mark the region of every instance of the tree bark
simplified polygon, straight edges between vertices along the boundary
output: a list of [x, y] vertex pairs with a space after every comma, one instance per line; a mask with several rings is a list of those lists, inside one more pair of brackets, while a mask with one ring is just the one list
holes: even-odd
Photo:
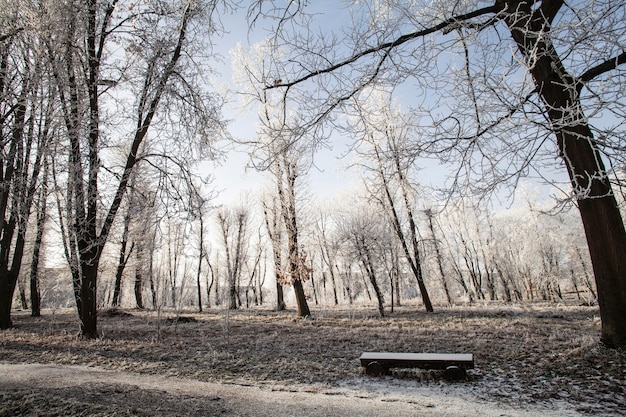
[[286, 305], [284, 299], [283, 287], [280, 276], [280, 272], [282, 268], [281, 249], [281, 241], [282, 243], [281, 233], [278, 216], [278, 210], [276, 206], [276, 202], [274, 199], [274, 204], [271, 213], [271, 223], [270, 220], [270, 213], [267, 205], [263, 202], [264, 217], [270, 240], [272, 244], [273, 255], [276, 285], [276, 311], [282, 311], [286, 309]]
[[82, 276], [80, 290], [80, 300], [82, 307], [79, 314], [80, 322], [80, 337], [86, 339], [96, 339], [99, 335], [97, 329], [97, 281], [98, 263], [90, 262], [84, 259], [81, 265]]
[[113, 297], [112, 302], [112, 306], [117, 307], [121, 305], [121, 283], [125, 268], [133, 250], [135, 244], [131, 244], [131, 246], [127, 253], [128, 246], [129, 230], [131, 219], [131, 209], [132, 201], [130, 201], [124, 219], [124, 223], [122, 235], [122, 238], [119, 255], [118, 264], [116, 271]]
[[46, 211], [47, 203], [46, 201], [47, 193], [45, 184], [39, 197], [40, 199], [37, 215], [36, 233], [31, 262], [29, 278], [30, 284], [31, 316], [38, 317], [41, 315], [41, 300], [38, 275], [39, 277], [39, 270], [41, 246], [42, 246], [45, 223], [47, 215]]
[[549, 16], [543, 6], [533, 11], [529, 2], [506, 1], [506, 22], [521, 53], [528, 62], [534, 62], [529, 67], [538, 91], [547, 109], [547, 114], [555, 134], [561, 157], [565, 163], [578, 205], [592, 261], [602, 322], [601, 340], [609, 347], [626, 347], [626, 232], [616, 199], [612, 190], [602, 156], [581, 107], [577, 82], [565, 69], [548, 35], [551, 19], [562, 6], [561, 2], [546, 2], [546, 7], [553, 3], [556, 7]]

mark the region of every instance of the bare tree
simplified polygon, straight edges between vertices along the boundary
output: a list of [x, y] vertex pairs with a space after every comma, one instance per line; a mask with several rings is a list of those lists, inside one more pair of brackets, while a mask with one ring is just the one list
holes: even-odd
[[310, 312], [304, 291], [303, 284], [306, 280], [310, 278], [311, 271], [306, 262], [306, 254], [300, 245], [299, 240], [299, 227], [297, 218], [295, 185], [298, 174], [296, 163], [288, 160], [283, 153], [277, 160], [274, 167], [276, 175], [276, 179], [277, 189], [281, 207], [282, 216], [287, 235], [288, 259], [288, 269], [282, 271], [282, 281], [293, 286], [296, 299], [298, 316], [302, 317], [306, 317], [310, 316]]
[[440, 243], [436, 236], [433, 221], [433, 217], [434, 215], [432, 209], [426, 209], [425, 214], [428, 220], [429, 229], [431, 233], [433, 246], [435, 251], [436, 259], [438, 270], [446, 298], [447, 304], [452, 306], [452, 300], [451, 296], [450, 291], [444, 270], [443, 263], [443, 257], [440, 248]]
[[[386, 82], [396, 87], [410, 80], [418, 97], [434, 97], [423, 113], [430, 121], [421, 138], [414, 143], [416, 152], [431, 155], [458, 166], [450, 187], [461, 192], [493, 190], [499, 183], [516, 184], [520, 177], [530, 174], [543, 177], [553, 156], [558, 156], [569, 177], [572, 199], [580, 211], [594, 270], [602, 321], [602, 341], [609, 346], [626, 346], [626, 255], [626, 231], [611, 184], [611, 168], [624, 163], [623, 141], [626, 107], [623, 77], [615, 76], [626, 62], [626, 9], [623, 1], [605, 0], [572, 4], [557, 0], [534, 2], [515, 0], [497, 0], [490, 4], [447, 2], [370, 2], [365, 6], [360, 2], [350, 30], [344, 30], [345, 35], [313, 39], [288, 31], [298, 25], [305, 2], [290, 2], [287, 13], [268, 6], [268, 2], [255, 2], [254, 16], [268, 15], [279, 20], [277, 40], [284, 58], [259, 80], [269, 89], [282, 89], [285, 103], [291, 103], [290, 97], [300, 97], [297, 110], [303, 117], [302, 128], [323, 130], [321, 122], [332, 121], [333, 110], [340, 108], [372, 82]], [[441, 66], [438, 61], [444, 53], [455, 58], [460, 65]], [[311, 19], [301, 19], [309, 26]]]
[[267, 203], [263, 201], [264, 218], [270, 241], [271, 241], [273, 253], [276, 290], [276, 310], [279, 311], [285, 310], [286, 306], [284, 301], [283, 284], [281, 277], [282, 265], [282, 223], [280, 220], [280, 210], [278, 206], [276, 198], [272, 198], [272, 206], [269, 208]]
[[286, 106], [280, 97], [273, 96], [258, 85], [258, 77], [262, 75], [266, 66], [272, 66], [272, 58], [264, 54], [269, 46], [265, 43], [256, 44], [250, 51], [237, 50], [235, 65], [241, 69], [235, 74], [235, 78], [243, 87], [247, 100], [259, 106], [259, 138], [251, 154], [257, 168], [270, 171], [275, 182], [280, 211], [287, 240], [287, 266], [279, 271], [282, 277], [282, 283], [292, 285], [295, 294], [298, 316], [303, 317], [310, 316], [310, 310], [307, 303], [303, 283], [312, 276], [310, 268], [306, 262], [306, 255], [300, 241], [299, 221], [297, 208], [296, 183], [299, 177], [307, 173], [311, 163], [307, 158], [312, 149], [306, 146], [298, 146], [299, 139], [304, 132], [298, 127], [298, 115], [286, 113]]
[[222, 234], [222, 241], [224, 249], [227, 274], [227, 279], [229, 299], [229, 309], [237, 309], [241, 304], [239, 297], [240, 280], [245, 259], [247, 255], [247, 246], [249, 219], [249, 212], [243, 205], [233, 210], [229, 210], [225, 208], [221, 208], [217, 213], [217, 218]]
[[121, 305], [121, 296], [122, 278], [127, 264], [133, 252], [136, 243], [132, 241], [129, 248], [129, 232], [130, 228], [132, 211], [134, 208], [134, 203], [130, 197], [133, 193], [128, 193], [129, 199], [123, 219], [123, 228], [120, 246], [118, 264], [115, 275], [114, 290], [111, 305], [116, 307]]
[[[194, 60], [194, 43], [201, 39], [194, 31], [201, 27], [191, 24], [195, 18], [205, 17], [207, 32], [217, 29], [211, 21], [217, 3], [175, 1], [122, 5], [116, 0], [109, 2], [90, 0], [86, 2], [71, 1], [63, 4], [46, 3], [41, 9], [41, 33], [47, 48], [49, 63], [55, 78], [58, 98], [68, 140], [65, 206], [61, 212], [64, 216], [64, 243], [72, 271], [82, 336], [88, 338], [97, 337], [96, 299], [99, 267], [102, 254], [127, 189], [130, 177], [136, 165], [146, 158], [139, 153], [150, 128], [158, 130], [164, 137], [186, 133], [190, 150], [196, 137], [206, 142], [220, 128], [213, 105], [197, 84], [199, 76], [195, 71], [202, 62]], [[102, 142], [111, 134], [112, 120], [129, 131], [126, 138], [115, 138], [119, 147], [125, 149], [124, 165], [103, 170], [106, 160]], [[129, 59], [119, 67], [115, 50], [125, 50]], [[159, 111], [169, 114], [167, 118], [158, 119]], [[128, 110], [129, 103], [128, 98], [132, 100], [133, 111]], [[184, 147], [185, 141], [172, 142]], [[103, 188], [105, 182], [113, 187]], [[106, 190], [107, 198], [101, 199]], [[117, 100], [117, 106], [109, 106]], [[173, 127], [180, 126], [185, 132]]]
[[25, 27], [29, 23], [19, 12], [20, 4], [10, 4], [0, 10], [0, 23], [3, 28], [0, 38], [0, 148], [2, 155], [0, 159], [0, 330], [12, 327], [11, 312], [13, 298], [23, 259], [28, 222], [40, 183], [44, 157], [54, 134], [52, 126], [54, 106], [50, 97], [51, 89], [43, 64], [44, 60], [38, 48], [38, 41]]
[[[330, 232], [329, 228], [330, 216], [325, 212], [321, 211], [319, 218], [316, 224], [316, 232], [319, 248], [320, 256], [323, 263], [328, 272], [330, 278], [330, 282], [333, 298], [334, 305], [339, 305], [335, 272], [337, 265], [337, 258], [340, 247], [340, 242], [337, 236], [336, 230]], [[325, 272], [324, 270], [322, 273], [325, 278]], [[324, 278], [324, 284], [326, 281]]]
[[[368, 169], [374, 172], [375, 178], [375, 184], [380, 184], [372, 193], [385, 210], [403, 250], [406, 259], [417, 282], [426, 311], [432, 312], [433, 308], [427, 288], [424, 281], [422, 262], [423, 257], [420, 250], [414, 204], [415, 194], [408, 180], [408, 169], [411, 163], [402, 157], [407, 154], [401, 149], [401, 144], [407, 142], [408, 126], [402, 119], [402, 115], [386, 100], [383, 95], [379, 95], [368, 107], [357, 103], [358, 119], [352, 128], [356, 134], [362, 136], [360, 140], [361, 148], [367, 148], [359, 152], [375, 166]], [[408, 225], [404, 229], [399, 207], [403, 208]], [[396, 202], [395, 192], [392, 183], [396, 184], [400, 196], [401, 204]]]
[[41, 251], [43, 244], [44, 234], [48, 217], [48, 176], [49, 168], [46, 160], [44, 162], [44, 170], [41, 187], [38, 194], [35, 238], [33, 248], [30, 266], [29, 280], [31, 307], [31, 316], [38, 317], [41, 313], [41, 298], [39, 272], [41, 261]]
[[384, 234], [385, 230], [384, 225], [377, 221], [375, 217], [371, 215], [370, 210], [360, 208], [346, 214], [340, 223], [343, 239], [349, 246], [350, 250], [354, 257], [358, 260], [374, 291], [378, 306], [378, 310], [381, 317], [385, 316], [384, 306], [385, 302], [383, 292], [379, 284], [379, 267], [381, 260], [381, 256], [384, 246], [385, 238]]

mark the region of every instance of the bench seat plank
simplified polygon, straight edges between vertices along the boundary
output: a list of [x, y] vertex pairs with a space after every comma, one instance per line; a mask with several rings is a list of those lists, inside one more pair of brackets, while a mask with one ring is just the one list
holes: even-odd
[[360, 358], [361, 366], [365, 367], [372, 362], [376, 362], [385, 368], [389, 368], [393, 367], [400, 368], [409, 368], [416, 367], [430, 369], [445, 369], [450, 366], [454, 366], [465, 369], [470, 369], [474, 368], [474, 361], [473, 354], [469, 353], [460, 354], [446, 353], [411, 353], [389, 352], [363, 352]]

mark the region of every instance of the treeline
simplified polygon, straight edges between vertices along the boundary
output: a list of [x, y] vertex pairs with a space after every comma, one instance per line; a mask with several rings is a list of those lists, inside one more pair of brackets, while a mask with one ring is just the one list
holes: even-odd
[[[575, 212], [546, 213], [525, 203], [518, 208], [496, 212], [466, 199], [438, 210], [430, 206], [415, 211], [419, 276], [414, 274], [385, 208], [362, 194], [343, 197], [340, 203], [302, 204], [299, 228], [300, 242], [298, 264], [306, 302], [312, 312], [325, 307], [375, 305], [383, 315], [406, 302], [423, 304], [424, 289], [433, 307], [489, 301], [513, 302], [542, 301], [594, 304], [596, 299], [593, 277], [580, 223]], [[262, 199], [251, 199], [235, 205], [208, 210], [200, 217], [184, 215], [160, 219], [155, 209], [150, 216], [143, 210], [119, 220], [102, 267], [98, 307], [122, 306], [127, 308], [172, 309], [251, 308], [257, 306], [278, 309], [297, 306], [291, 290], [293, 282], [289, 277], [290, 259], [284, 225], [268, 207], [268, 194]], [[42, 298], [45, 307], [71, 306], [70, 281], [57, 278], [48, 281], [44, 275], [41, 285], [44, 294], [50, 293], [51, 299]], [[22, 308], [29, 307], [29, 270], [25, 268], [18, 283]], [[54, 289], [64, 285], [67, 290], [65, 299], [60, 298]]]

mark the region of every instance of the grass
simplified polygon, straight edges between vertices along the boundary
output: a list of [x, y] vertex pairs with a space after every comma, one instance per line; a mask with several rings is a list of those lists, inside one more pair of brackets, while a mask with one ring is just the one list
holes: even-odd
[[[551, 305], [511, 305], [496, 304], [472, 307], [439, 308], [436, 313], [426, 313], [415, 307], [401, 307], [384, 319], [378, 318], [373, 309], [337, 309], [314, 312], [315, 319], [296, 319], [294, 311], [276, 312], [260, 309], [234, 311], [212, 310], [201, 314], [183, 312], [184, 320], [176, 320], [177, 313], [165, 314], [158, 320], [156, 313], [141, 311], [103, 312], [99, 318], [100, 340], [79, 340], [75, 312], [67, 311], [35, 318], [22, 311], [13, 315], [15, 328], [0, 333], [0, 361], [11, 363], [46, 363], [88, 365], [133, 372], [175, 376], [205, 381], [311, 386], [334, 386], [363, 376], [357, 359], [363, 351], [474, 353], [476, 364], [465, 387], [486, 400], [495, 400], [521, 406], [527, 402], [565, 401], [575, 404], [580, 412], [594, 413], [599, 411], [621, 413], [626, 407], [626, 351], [605, 348], [598, 343], [600, 324], [596, 307]], [[416, 380], [416, 373], [399, 369], [389, 380], [390, 384]], [[426, 384], [446, 384], [435, 378], [424, 378], [417, 379]]]

